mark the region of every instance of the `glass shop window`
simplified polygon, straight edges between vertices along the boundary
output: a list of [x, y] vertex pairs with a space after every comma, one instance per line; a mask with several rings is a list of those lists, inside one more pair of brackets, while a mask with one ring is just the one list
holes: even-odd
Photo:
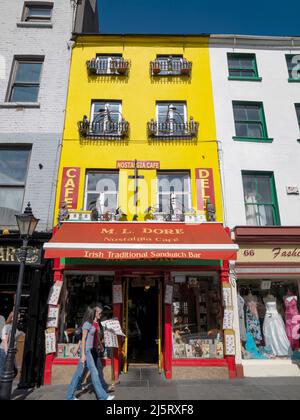
[[196, 358], [205, 359], [219, 359], [224, 357], [224, 350], [222, 332], [222, 308], [221, 291], [218, 283], [215, 282], [213, 278], [185, 277], [186, 276], [175, 278], [173, 304], [173, 357], [176, 359]]

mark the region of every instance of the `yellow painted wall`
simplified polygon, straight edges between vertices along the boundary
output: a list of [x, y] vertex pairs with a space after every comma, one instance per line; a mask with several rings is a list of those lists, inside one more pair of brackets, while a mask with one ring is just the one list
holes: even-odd
[[[192, 187], [193, 207], [196, 208], [196, 191], [195, 168], [213, 168], [218, 221], [222, 221], [222, 205], [213, 102], [209, 57], [208, 38], [204, 37], [104, 36], [103, 35], [78, 37], [73, 50], [61, 161], [58, 180], [55, 223], [59, 206], [62, 167], [81, 167], [81, 174], [78, 209], [83, 209], [86, 169], [116, 169], [116, 160], [160, 160], [162, 170], [190, 170]], [[93, 140], [80, 141], [77, 123], [86, 115], [90, 118], [91, 100], [122, 100], [122, 115], [130, 124], [130, 134], [128, 142]], [[149, 142], [147, 135], [147, 124], [152, 118], [156, 119], [156, 101], [187, 101], [188, 120], [191, 115], [200, 123], [198, 142], [189, 142], [182, 140]], [[112, 54], [123, 54], [124, 58], [132, 61], [128, 78], [109, 76], [88, 76], [86, 62], [98, 54]], [[193, 63], [192, 77], [150, 78], [150, 62], [154, 60], [158, 54], [165, 55], [180, 54]], [[119, 206], [126, 210], [126, 192], [124, 187], [120, 189]], [[156, 171], [138, 171], [149, 182], [156, 178]], [[126, 186], [128, 171], [120, 170], [120, 186]], [[156, 206], [156, 191], [149, 191], [149, 205]], [[144, 209], [141, 209], [141, 221]]]

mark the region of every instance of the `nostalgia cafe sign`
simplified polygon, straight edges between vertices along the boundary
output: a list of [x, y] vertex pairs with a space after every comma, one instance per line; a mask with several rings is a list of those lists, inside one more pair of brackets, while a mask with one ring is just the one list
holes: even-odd
[[300, 244], [293, 247], [289, 246], [284, 246], [258, 247], [244, 246], [240, 247], [238, 254], [238, 260], [236, 261], [243, 263], [243, 262], [264, 263], [270, 262], [277, 263], [300, 263]]
[[[19, 252], [19, 248], [17, 248], [10, 246], [1, 246], [0, 249], [0, 264], [18, 264], [20, 263]], [[41, 263], [41, 249], [33, 247], [29, 247], [27, 252], [27, 256], [26, 263], [29, 265], [36, 265]]]

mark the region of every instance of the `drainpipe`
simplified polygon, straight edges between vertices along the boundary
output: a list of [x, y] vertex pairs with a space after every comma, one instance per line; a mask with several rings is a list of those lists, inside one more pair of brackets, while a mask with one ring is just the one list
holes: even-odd
[[222, 146], [222, 142], [221, 140], [217, 140], [218, 157], [219, 169], [221, 181], [221, 193], [222, 197], [223, 217], [223, 223], [226, 228], [227, 226], [227, 220], [228, 222], [227, 213], [227, 209], [225, 196], [226, 192], [225, 180], [224, 169], [224, 162], [223, 158], [224, 152]]

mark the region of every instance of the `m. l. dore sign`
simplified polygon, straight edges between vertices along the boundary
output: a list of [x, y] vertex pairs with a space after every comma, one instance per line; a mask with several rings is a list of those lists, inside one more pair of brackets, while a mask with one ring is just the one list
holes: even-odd
[[63, 169], [61, 189], [60, 200], [60, 205], [65, 202], [67, 205], [68, 209], [77, 209], [80, 178], [80, 167], [65, 167]]
[[244, 246], [240, 248], [238, 255], [238, 262], [268, 263], [272, 262], [277, 263], [300, 263], [300, 244], [293, 247], [291, 246], [276, 246], [262, 247]]
[[[0, 264], [18, 264], [21, 262], [20, 261], [18, 253], [19, 253], [19, 249], [11, 246], [0, 246]], [[26, 263], [30, 265], [34, 265], [42, 263], [41, 262], [41, 249], [32, 247], [29, 247], [27, 252], [27, 256]]]

